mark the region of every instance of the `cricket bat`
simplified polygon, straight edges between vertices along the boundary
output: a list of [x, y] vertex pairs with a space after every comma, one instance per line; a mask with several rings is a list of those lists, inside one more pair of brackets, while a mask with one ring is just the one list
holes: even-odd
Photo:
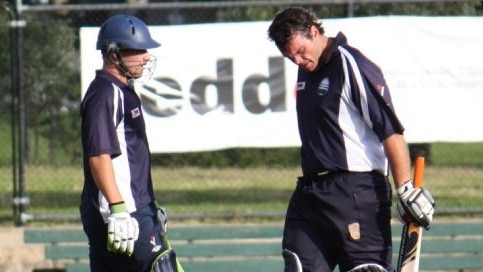
[[[419, 270], [420, 249], [421, 249], [422, 232], [424, 231], [421, 229], [423, 228], [412, 222], [410, 222], [403, 225], [397, 267], [397, 272], [418, 272]], [[424, 173], [424, 164], [425, 162], [424, 157], [419, 157], [415, 158], [414, 176], [413, 181], [414, 187], [418, 188], [422, 186]]]

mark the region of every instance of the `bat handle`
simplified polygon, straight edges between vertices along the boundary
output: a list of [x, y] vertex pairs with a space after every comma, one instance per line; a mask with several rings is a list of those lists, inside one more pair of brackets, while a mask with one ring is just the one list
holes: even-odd
[[415, 158], [414, 167], [414, 177], [413, 179], [414, 187], [418, 188], [422, 187], [423, 182], [424, 172], [425, 159], [423, 156], [419, 156]]

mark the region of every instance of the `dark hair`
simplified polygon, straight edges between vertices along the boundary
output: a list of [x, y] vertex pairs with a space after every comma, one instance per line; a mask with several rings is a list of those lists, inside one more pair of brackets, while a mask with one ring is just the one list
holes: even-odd
[[268, 30], [268, 36], [270, 40], [274, 41], [276, 45], [281, 52], [285, 51], [287, 44], [294, 34], [301, 34], [308, 38], [311, 38], [310, 29], [312, 26], [316, 26], [321, 34], [324, 34], [324, 30], [321, 23], [318, 20], [316, 15], [312, 11], [298, 7], [291, 7], [278, 12], [275, 16]]

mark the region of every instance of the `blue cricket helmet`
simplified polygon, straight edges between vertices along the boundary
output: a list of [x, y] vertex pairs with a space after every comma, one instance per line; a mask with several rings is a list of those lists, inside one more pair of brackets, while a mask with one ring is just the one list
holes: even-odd
[[114, 15], [104, 22], [99, 31], [96, 48], [99, 50], [105, 51], [129, 49], [141, 50], [159, 47], [160, 43], [152, 39], [148, 28], [144, 22], [136, 17], [129, 15]]

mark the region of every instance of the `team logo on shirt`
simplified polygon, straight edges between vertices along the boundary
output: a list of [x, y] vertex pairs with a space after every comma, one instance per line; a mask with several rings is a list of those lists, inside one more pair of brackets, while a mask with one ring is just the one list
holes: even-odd
[[317, 93], [319, 96], [323, 96], [327, 94], [329, 90], [330, 82], [328, 78], [323, 78], [318, 87]]
[[131, 110], [132, 119], [133, 118], [135, 118], [141, 115], [141, 112], [139, 108], [137, 107]]
[[297, 82], [296, 87], [296, 91], [304, 90], [306, 85], [306, 82], [304, 81], [302, 82]]

